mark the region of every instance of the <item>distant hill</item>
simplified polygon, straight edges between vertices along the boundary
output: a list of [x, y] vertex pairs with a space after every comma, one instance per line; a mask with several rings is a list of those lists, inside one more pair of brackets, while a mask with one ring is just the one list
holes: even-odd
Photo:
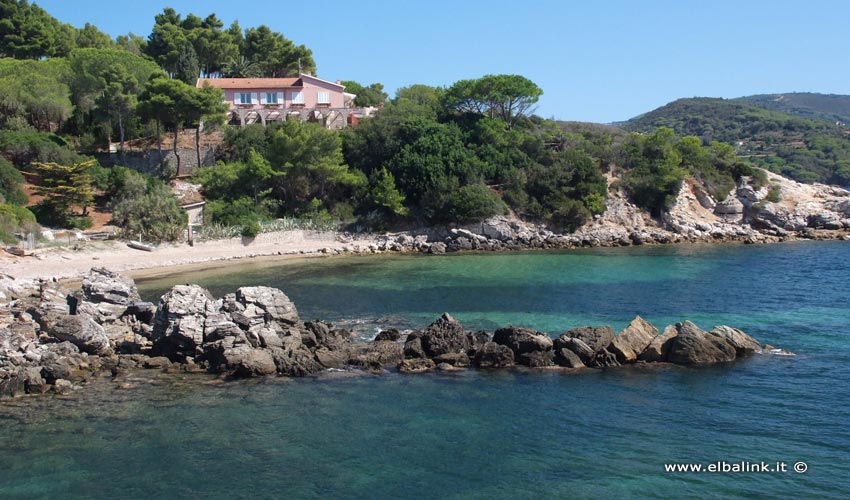
[[715, 140], [733, 144], [740, 155], [757, 165], [802, 182], [821, 182], [850, 186], [850, 128], [823, 121], [818, 121], [764, 108], [739, 99], [731, 100], [712, 98], [690, 98], [675, 101], [621, 124], [626, 131], [648, 132], [659, 127], [669, 127], [679, 135], [693, 135], [702, 138], [705, 143]]
[[803, 118], [833, 123], [839, 122], [850, 125], [850, 95], [825, 94], [813, 93], [785, 93], [783, 94], [766, 94], [747, 96], [736, 99], [767, 109], [786, 113]]

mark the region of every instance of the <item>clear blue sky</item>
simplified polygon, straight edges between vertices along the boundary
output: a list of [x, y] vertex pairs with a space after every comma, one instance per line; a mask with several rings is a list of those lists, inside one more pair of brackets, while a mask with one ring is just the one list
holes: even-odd
[[79, 27], [89, 21], [113, 36], [132, 32], [146, 37], [152, 28], [154, 15], [169, 5], [184, 15], [191, 12], [203, 17], [214, 11], [227, 25], [236, 18], [243, 28], [265, 24], [313, 50], [320, 77], [331, 80], [350, 79], [364, 83], [381, 82], [390, 93], [409, 84], [449, 85], [457, 80], [492, 73], [518, 73], [530, 78], [545, 91], [536, 111], [542, 116], [568, 120], [607, 122], [624, 120], [681, 97], [707, 96], [731, 98], [750, 94], [801, 91], [850, 94], [850, 37], [847, 30], [850, 13], [850, 1], [634, 1], [452, 0], [410, 1], [366, 0], [356, 1], [290, 2], [278, 0], [128, 0], [35, 0], [56, 18]]

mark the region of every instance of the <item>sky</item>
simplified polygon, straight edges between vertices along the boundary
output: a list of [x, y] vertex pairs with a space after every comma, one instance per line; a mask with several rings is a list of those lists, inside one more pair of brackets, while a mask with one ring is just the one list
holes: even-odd
[[59, 20], [81, 28], [87, 21], [113, 36], [130, 32], [146, 37], [152, 29], [155, 14], [170, 6], [182, 14], [193, 13], [202, 17], [214, 12], [227, 25], [237, 19], [243, 28], [264, 24], [312, 50], [320, 77], [329, 80], [354, 80], [364, 84], [380, 82], [392, 97], [396, 89], [418, 83], [446, 87], [458, 80], [493, 74], [522, 74], [544, 90], [535, 113], [546, 118], [606, 123], [626, 120], [682, 97], [734, 97], [765, 93], [806, 92], [850, 94], [850, 38], [847, 33], [850, 5], [847, 0], [769, 1], [694, 1], [460, 0], [398, 1], [378, 0], [302, 2], [259, 0], [222, 1], [218, 0], [34, 0]]

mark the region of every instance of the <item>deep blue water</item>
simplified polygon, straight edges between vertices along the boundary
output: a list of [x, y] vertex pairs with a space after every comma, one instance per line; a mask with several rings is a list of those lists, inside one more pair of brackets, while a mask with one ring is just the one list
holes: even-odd
[[[758, 356], [729, 365], [705, 368], [655, 367], [569, 373], [540, 371], [466, 372], [455, 374], [343, 376], [220, 383], [208, 377], [141, 374], [127, 388], [104, 379], [68, 397], [30, 398], [0, 405], [0, 498], [627, 498], [850, 498], [850, 293], [850, 242], [745, 246], [660, 247], [542, 253], [469, 254], [440, 257], [402, 256], [359, 257], [253, 264], [149, 280], [140, 285], [150, 299], [175, 283], [198, 282], [220, 296], [242, 285], [265, 284], [282, 288], [298, 305], [302, 318], [328, 318], [356, 328], [365, 338], [382, 325], [420, 328], [447, 310], [471, 328], [488, 328], [513, 323], [556, 333], [578, 325], [609, 323], [620, 329], [637, 313], [659, 326], [689, 318], [705, 328], [718, 324], [736, 325], [762, 341], [797, 352], [797, 357]], [[719, 461], [787, 462], [786, 473], [664, 473], [664, 463], [707, 463]], [[805, 474], [790, 471], [798, 460], [809, 464]]]

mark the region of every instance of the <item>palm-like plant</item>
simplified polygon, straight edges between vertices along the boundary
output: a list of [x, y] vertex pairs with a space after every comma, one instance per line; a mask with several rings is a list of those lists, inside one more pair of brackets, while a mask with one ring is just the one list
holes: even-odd
[[224, 67], [223, 76], [230, 78], [246, 78], [259, 76], [260, 70], [259, 65], [243, 56], [239, 56], [238, 58], [231, 58]]

